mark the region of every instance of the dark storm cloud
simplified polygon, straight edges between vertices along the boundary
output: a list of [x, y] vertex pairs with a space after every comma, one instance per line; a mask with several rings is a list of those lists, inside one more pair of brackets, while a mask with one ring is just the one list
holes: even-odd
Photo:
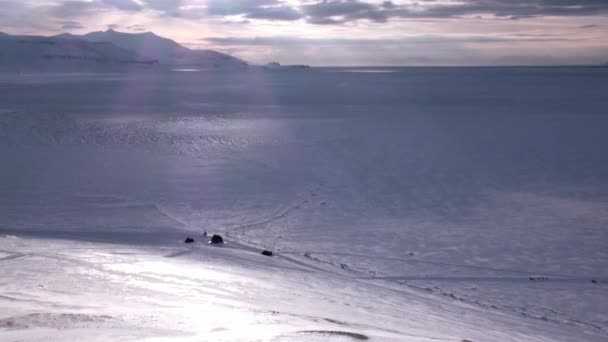
[[291, 21], [302, 19], [311, 24], [320, 25], [337, 25], [364, 20], [379, 23], [397, 19], [429, 19], [436, 20], [465, 17], [477, 17], [502, 19], [517, 19], [550, 16], [597, 16], [608, 15], [608, 0], [444, 0], [420, 0], [403, 4], [396, 0], [388, 0], [381, 2], [369, 2], [372, 0], [303, 0], [298, 3], [288, 2], [284, 0], [210, 0], [199, 3], [205, 6], [186, 6], [189, 2], [181, 0], [59, 0], [46, 2], [7, 0], [0, 0], [0, 25], [6, 26], [15, 25], [16, 19], [10, 19], [20, 15], [36, 13], [38, 19], [28, 26], [40, 26], [40, 18], [47, 17], [63, 18], [67, 20], [90, 16], [96, 16], [105, 11], [121, 11], [127, 13], [149, 10], [163, 16], [179, 17], [184, 19], [199, 20], [212, 17], [239, 16], [244, 20], [253, 19], [284, 21]]
[[368, 20], [376, 22], [385, 22], [392, 18], [432, 18], [436, 19], [478, 15], [492, 15], [497, 17], [514, 19], [547, 16], [584, 16], [608, 14], [608, 0], [463, 0], [455, 1], [421, 0], [413, 4], [404, 5], [388, 0], [381, 3], [371, 3], [364, 0], [323, 0], [315, 2], [303, 1], [299, 7], [279, 0], [212, 0], [206, 1], [206, 11], [184, 10], [181, 7], [183, 0], [142, 0], [137, 2], [133, 0], [96, 0], [91, 2], [71, 1], [64, 2], [64, 7], [73, 7], [72, 11], [103, 5], [126, 11], [138, 11], [144, 9], [153, 9], [169, 15], [196, 18], [202, 18], [206, 16], [219, 16], [240, 15], [246, 18], [289, 21], [304, 18], [310, 23], [321, 24], [338, 24], [360, 20]]
[[385, 1], [379, 5], [357, 0], [324, 0], [319, 2], [304, 5], [300, 6], [310, 24], [339, 24], [363, 19], [378, 22], [384, 22], [392, 18], [412, 19], [419, 18], [430, 18], [437, 19], [479, 15], [491, 15], [501, 18], [515, 19], [548, 16], [579, 16], [600, 15], [608, 13], [608, 0], [513, 0], [509, 1], [499, 0], [466, 0], [448, 3], [431, 0], [425, 0], [412, 5], [398, 5], [391, 1]]
[[430, 0], [422, 0], [418, 3], [407, 5], [398, 4], [392, 1], [385, 1], [381, 3], [372, 3], [360, 0], [325, 0], [314, 2], [306, 2], [299, 6], [294, 6], [278, 0], [210, 0], [207, 4], [206, 11], [199, 16], [227, 16], [238, 15], [251, 19], [281, 20], [288, 21], [304, 18], [308, 23], [322, 25], [336, 25], [361, 20], [367, 20], [381, 23], [396, 18], [406, 19], [427, 18], [431, 19], [454, 18], [468, 16], [490, 15], [503, 19], [516, 19], [546, 16], [579, 16], [600, 15], [608, 13], [608, 0], [514, 0], [510, 1], [498, 0], [466, 0], [449, 2]]
[[[461, 4], [437, 5], [433, 5], [436, 1], [431, 0], [425, 2], [431, 5], [430, 10], [413, 14], [428, 17], [450, 17], [477, 14], [492, 14], [499, 17], [526, 17], [549, 16], [583, 16], [604, 14], [608, 12], [608, 1], [602, 0], [513, 0], [509, 1], [499, 0], [466, 0]], [[405, 14], [400, 12], [399, 15]]]

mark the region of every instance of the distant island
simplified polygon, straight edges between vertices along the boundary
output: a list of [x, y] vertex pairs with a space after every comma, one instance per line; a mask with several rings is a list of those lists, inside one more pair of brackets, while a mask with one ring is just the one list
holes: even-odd
[[101, 32], [94, 32], [79, 36], [66, 33], [50, 37], [40, 36], [16, 36], [0, 33], [0, 69], [22, 70], [35, 69], [44, 70], [91, 69], [123, 67], [164, 68], [196, 68], [200, 69], [217, 68], [243, 69], [248, 67], [248, 63], [231, 55], [211, 50], [195, 50], [187, 48], [169, 39], [158, 36], [151, 32], [132, 34], [108, 30]]
[[307, 69], [312, 68], [308, 65], [299, 64], [293, 65], [281, 65], [280, 63], [276, 62], [270, 62], [264, 66], [264, 68], [269, 69]]

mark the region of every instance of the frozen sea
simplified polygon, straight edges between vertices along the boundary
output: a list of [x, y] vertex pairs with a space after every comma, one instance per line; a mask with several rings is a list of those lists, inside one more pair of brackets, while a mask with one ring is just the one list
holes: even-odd
[[[315, 68], [308, 70], [280, 70], [96, 73], [0, 74], [0, 340], [80, 339], [84, 336], [107, 340], [175, 339], [213, 341], [357, 340], [366, 337], [379, 341], [606, 341], [608, 336], [608, 68]], [[205, 244], [202, 232], [224, 234], [227, 244], [219, 249]], [[275, 251], [273, 258], [258, 255], [263, 248]], [[195, 237], [197, 244], [183, 245], [185, 236]]]

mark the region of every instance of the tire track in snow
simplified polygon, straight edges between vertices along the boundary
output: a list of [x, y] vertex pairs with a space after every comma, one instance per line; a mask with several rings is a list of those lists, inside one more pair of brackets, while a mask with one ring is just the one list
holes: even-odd
[[12, 252], [7, 252], [9, 253], [13, 253], [9, 255], [1, 258], [0, 257], [0, 262], [13, 260], [27, 256], [27, 254], [16, 252], [18, 253]]
[[[311, 255], [330, 255], [352, 257], [366, 259], [377, 259], [391, 261], [397, 261], [411, 263], [428, 264], [438, 266], [444, 266], [482, 270], [486, 270], [504, 273], [522, 274], [527, 276], [534, 275], [542, 275], [560, 278], [565, 278], [578, 279], [578, 277], [568, 275], [552, 273], [539, 272], [524, 270], [497, 268], [487, 266], [471, 265], [440, 262], [417, 259], [412, 259], [389, 257], [374, 256], [350, 253], [330, 252], [325, 252], [307, 251], [306, 254]], [[297, 252], [283, 252], [286, 253], [299, 253]]]
[[253, 227], [264, 225], [275, 221], [283, 218], [289, 215], [293, 211], [300, 209], [303, 205], [309, 203], [311, 197], [315, 197], [321, 186], [321, 184], [319, 184], [310, 192], [309, 196], [304, 199], [297, 201], [288, 207], [278, 211], [274, 214], [267, 218], [256, 221], [249, 223], [238, 225], [229, 230], [226, 235], [228, 235], [233, 232], [241, 231], [242, 234], [245, 229]]
[[590, 283], [592, 279], [597, 279], [601, 281], [608, 279], [608, 278], [547, 278], [536, 280], [529, 277], [502, 277], [498, 276], [494, 277], [490, 276], [427, 276], [405, 275], [397, 275], [393, 276], [381, 276], [361, 277], [357, 279], [370, 280], [395, 280], [414, 281], [418, 280], [435, 281], [473, 281], [477, 282], [481, 281], [496, 282], [528, 282], [543, 283], [552, 282], [575, 283]]

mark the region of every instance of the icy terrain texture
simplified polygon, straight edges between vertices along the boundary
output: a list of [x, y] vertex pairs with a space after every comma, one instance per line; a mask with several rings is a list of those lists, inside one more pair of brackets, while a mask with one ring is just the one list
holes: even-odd
[[[608, 70], [571, 68], [407, 68], [373, 72], [337, 69], [96, 74], [0, 74], [0, 340], [80, 339], [170, 339], [224, 341], [376, 340], [384, 341], [603, 341], [608, 338], [608, 96]], [[202, 232], [223, 234], [228, 243], [219, 249], [205, 243]], [[272, 249], [274, 257], [260, 256], [261, 249]], [[182, 244], [186, 236], [195, 237], [196, 244]]]

